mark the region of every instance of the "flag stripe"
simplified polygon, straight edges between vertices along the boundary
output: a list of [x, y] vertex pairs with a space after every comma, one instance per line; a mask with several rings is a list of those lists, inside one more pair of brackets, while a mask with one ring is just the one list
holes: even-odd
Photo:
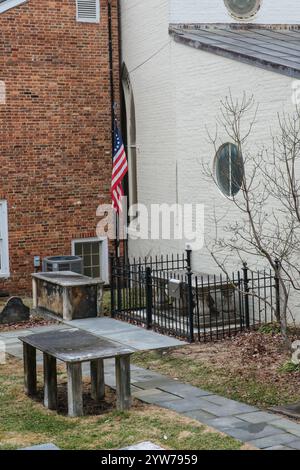
[[127, 163], [124, 163], [123, 165], [117, 174], [113, 177], [112, 184], [112, 188], [119, 184], [120, 180], [122, 180], [125, 175], [126, 174], [128, 169], [127, 168]]
[[114, 157], [113, 162], [114, 160], [114, 164], [115, 164], [120, 155], [123, 154], [124, 150], [124, 147], [121, 147], [120, 149]]
[[118, 128], [116, 126], [114, 133], [114, 142], [113, 157], [112, 180], [111, 185], [112, 205], [114, 210], [119, 214], [122, 209], [122, 199], [124, 195], [122, 184], [123, 179], [128, 171], [128, 165], [124, 146], [121, 135]]
[[121, 161], [125, 158], [126, 159], [125, 151], [123, 150], [122, 152], [116, 160], [115, 158], [114, 165], [114, 170], [116, 167], [119, 163]]
[[122, 164], [125, 163], [127, 164], [126, 156], [124, 152], [122, 156], [122, 157], [118, 159], [118, 163], [117, 161], [115, 165], [114, 164], [113, 174], [113, 178], [116, 173], [117, 175], [117, 171]]

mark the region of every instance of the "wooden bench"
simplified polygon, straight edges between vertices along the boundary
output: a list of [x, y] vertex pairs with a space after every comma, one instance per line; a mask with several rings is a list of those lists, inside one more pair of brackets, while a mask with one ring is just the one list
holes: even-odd
[[44, 376], [44, 406], [52, 410], [57, 410], [57, 360], [61, 361], [66, 364], [68, 381], [68, 413], [70, 417], [83, 416], [82, 375], [82, 363], [90, 361], [91, 379], [91, 393], [93, 398], [98, 401], [103, 400], [105, 391], [104, 374], [104, 359], [115, 358], [116, 376], [117, 408], [122, 411], [130, 409], [131, 403], [130, 374], [130, 358], [134, 351], [123, 345], [77, 329], [70, 328], [65, 330], [60, 330], [19, 337], [23, 344], [24, 370], [24, 379], [25, 393], [29, 396], [35, 396], [37, 389], [36, 354], [36, 350], [43, 352]]

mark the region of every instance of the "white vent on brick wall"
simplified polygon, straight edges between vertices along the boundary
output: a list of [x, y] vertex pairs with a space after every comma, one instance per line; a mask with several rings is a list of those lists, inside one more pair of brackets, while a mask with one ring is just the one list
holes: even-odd
[[100, 20], [100, 0], [76, 0], [77, 20], [79, 22], [98, 23]]

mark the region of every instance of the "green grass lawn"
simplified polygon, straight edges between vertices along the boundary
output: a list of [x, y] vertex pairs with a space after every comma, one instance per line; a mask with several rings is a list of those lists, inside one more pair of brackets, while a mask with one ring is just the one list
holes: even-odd
[[[228, 449], [237, 450], [243, 448], [241, 443], [206, 427], [197, 422], [181, 416], [173, 412], [153, 406], [145, 405], [135, 399], [132, 411], [125, 413], [116, 412], [113, 400], [107, 410], [97, 415], [90, 415], [80, 418], [70, 418], [64, 415], [49, 411], [44, 408], [41, 401], [34, 401], [23, 395], [23, 374], [21, 362], [11, 357], [5, 365], [0, 365], [0, 449], [15, 449], [42, 443], [52, 442], [62, 449], [117, 449], [146, 440], [150, 440], [167, 449], [178, 450], [205, 450]], [[59, 382], [65, 382], [65, 373], [60, 371]], [[108, 390], [108, 401], [114, 397], [113, 392]], [[39, 371], [39, 385], [41, 385], [41, 371]]]

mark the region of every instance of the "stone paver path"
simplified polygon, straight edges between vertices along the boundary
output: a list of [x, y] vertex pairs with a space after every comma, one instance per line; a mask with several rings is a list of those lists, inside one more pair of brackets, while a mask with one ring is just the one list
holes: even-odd
[[[260, 449], [273, 450], [300, 450], [300, 424], [275, 414], [263, 411], [255, 407], [238, 402], [180, 382], [152, 371], [147, 370], [133, 365], [131, 379], [133, 396], [146, 403], [153, 404], [172, 410], [203, 423], [239, 440]], [[4, 341], [7, 353], [22, 359], [22, 347], [17, 337], [24, 334], [28, 334], [61, 328], [68, 328], [68, 325], [54, 325], [52, 326], [33, 328], [29, 330], [17, 331], [0, 334], [0, 341]], [[146, 347], [142, 347], [142, 342], [145, 338], [144, 332], [140, 328], [131, 326], [130, 342], [135, 344], [137, 349], [150, 349], [153, 345], [154, 337], [146, 343]], [[113, 360], [105, 360], [105, 381], [108, 386], [115, 388], [115, 373]], [[118, 324], [107, 323], [108, 330], [114, 337], [118, 334]], [[92, 332], [103, 336], [103, 331], [94, 328]], [[83, 374], [89, 374], [88, 367], [83, 367]], [[113, 319], [113, 322], [119, 323], [120, 332], [124, 324]], [[42, 355], [38, 355], [38, 362], [42, 363]], [[91, 328], [86, 329], [82, 323], [81, 328], [90, 332]], [[125, 337], [124, 332], [120, 335], [120, 339]], [[137, 338], [142, 336], [140, 343]], [[75, 326], [79, 327], [77, 321]]]
[[64, 324], [82, 329], [96, 335], [99, 335], [113, 341], [117, 341], [138, 351], [143, 350], [149, 350], [167, 348], [179, 346], [186, 344], [186, 343], [175, 338], [170, 337], [139, 327], [107, 317], [103, 317], [101, 318], [92, 318], [79, 320], [67, 321]]

